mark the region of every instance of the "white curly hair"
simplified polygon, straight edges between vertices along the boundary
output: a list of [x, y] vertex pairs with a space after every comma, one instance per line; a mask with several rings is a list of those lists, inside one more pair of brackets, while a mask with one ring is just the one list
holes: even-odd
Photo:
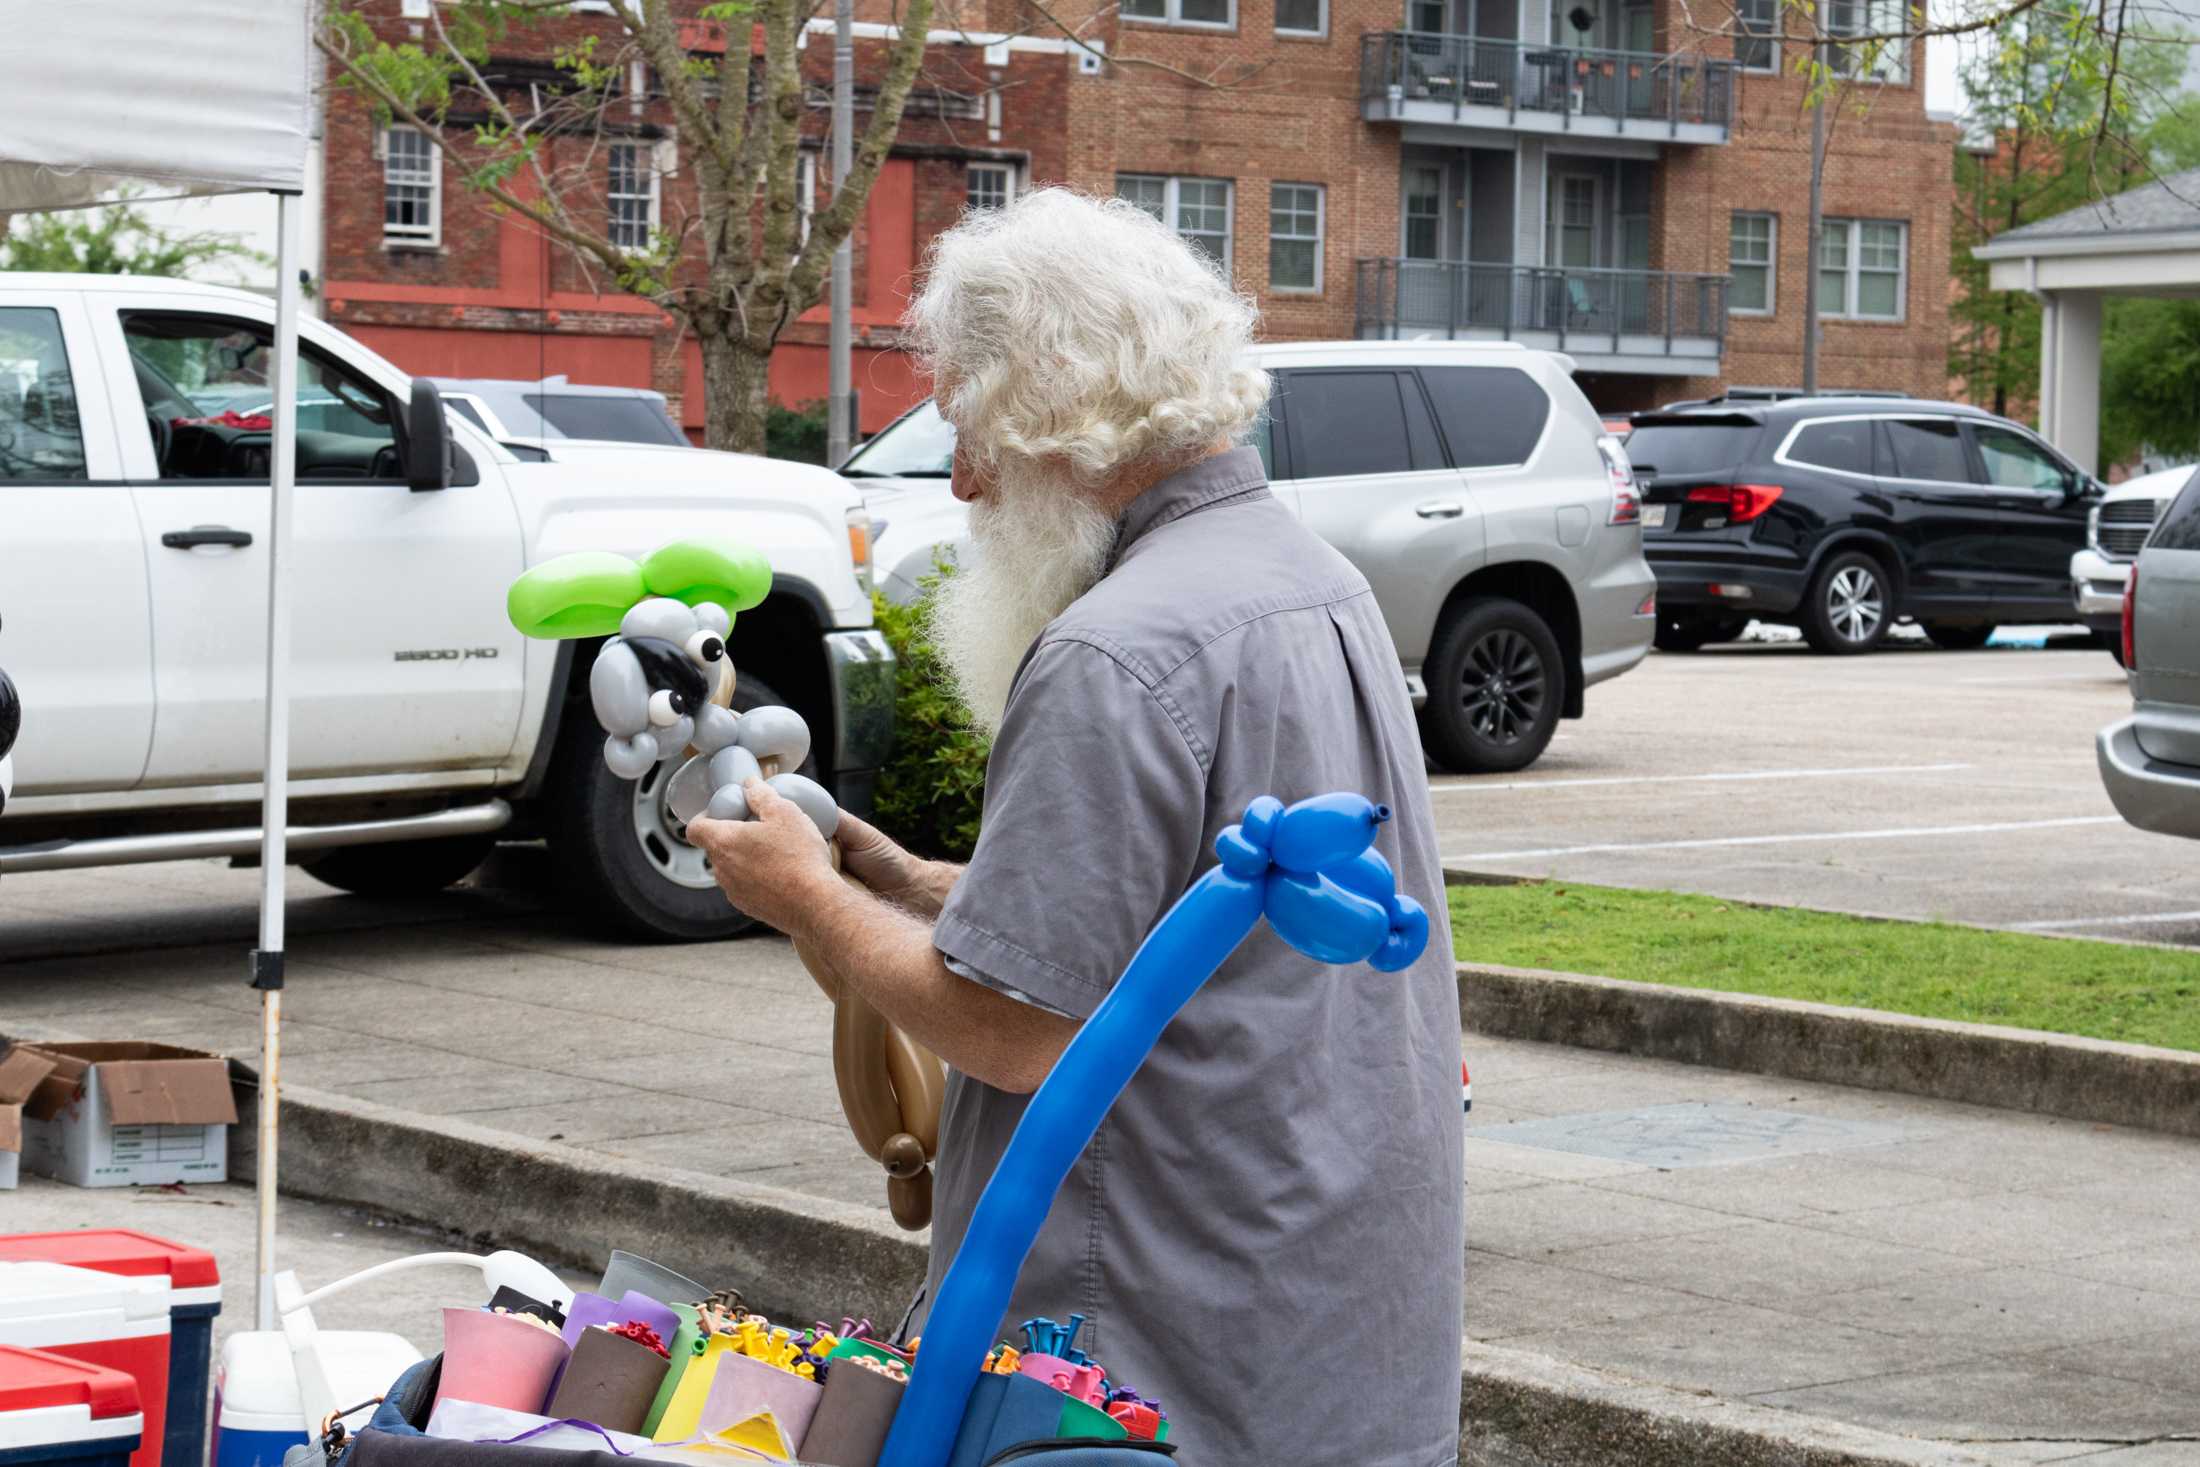
[[905, 341], [936, 378], [939, 412], [956, 429], [958, 446], [986, 471], [1015, 470], [1017, 460], [1059, 465], [1081, 484], [1097, 484], [1126, 469], [1189, 457], [1220, 440], [1241, 438], [1268, 400], [1268, 376], [1242, 360], [1258, 315], [1251, 300], [1232, 289], [1223, 271], [1136, 205], [1050, 187], [1024, 196], [1005, 208], [972, 214], [936, 238], [928, 254], [925, 284], [905, 316]]

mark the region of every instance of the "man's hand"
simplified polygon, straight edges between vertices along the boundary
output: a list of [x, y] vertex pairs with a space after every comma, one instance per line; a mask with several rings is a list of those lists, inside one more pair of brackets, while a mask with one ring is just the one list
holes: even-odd
[[821, 897], [839, 884], [816, 826], [793, 804], [756, 778], [743, 785], [753, 819], [745, 821], [698, 818], [687, 827], [687, 839], [706, 853], [715, 881], [730, 902], [741, 911], [785, 933], [795, 934]]
[[841, 848], [843, 869], [878, 896], [920, 917], [937, 917], [961, 869], [957, 865], [918, 858], [870, 824], [843, 811], [835, 837]]

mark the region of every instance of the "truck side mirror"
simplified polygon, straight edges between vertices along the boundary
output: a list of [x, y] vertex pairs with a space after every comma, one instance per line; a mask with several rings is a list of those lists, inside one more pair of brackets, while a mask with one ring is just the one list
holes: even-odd
[[441, 490], [450, 487], [455, 475], [454, 448], [440, 392], [433, 382], [424, 378], [414, 378], [412, 385], [406, 440], [406, 481], [413, 491]]

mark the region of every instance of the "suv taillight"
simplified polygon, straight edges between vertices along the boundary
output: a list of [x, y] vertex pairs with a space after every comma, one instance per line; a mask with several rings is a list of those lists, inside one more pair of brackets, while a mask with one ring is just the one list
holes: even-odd
[[1631, 465], [1618, 439], [1606, 433], [1597, 439], [1597, 447], [1606, 469], [1613, 497], [1608, 523], [1612, 525], [1639, 525], [1641, 518], [1641, 502]]
[[1726, 508], [1728, 522], [1736, 524], [1749, 522], [1763, 515], [1783, 494], [1782, 486], [1773, 485], [1738, 484], [1729, 486], [1703, 486], [1691, 489], [1685, 494], [1688, 502], [1722, 506]]
[[2127, 670], [2135, 668], [2135, 595], [2139, 577], [2138, 566], [2134, 564], [2128, 577], [2122, 604], [2121, 619], [2121, 647], [2123, 664]]

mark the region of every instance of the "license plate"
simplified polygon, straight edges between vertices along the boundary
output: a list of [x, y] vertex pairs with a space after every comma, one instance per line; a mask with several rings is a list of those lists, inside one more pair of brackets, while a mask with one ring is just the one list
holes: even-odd
[[1662, 528], [1666, 522], [1668, 506], [1664, 504], [1650, 504], [1643, 506], [1641, 513], [1642, 524], [1646, 528]]

